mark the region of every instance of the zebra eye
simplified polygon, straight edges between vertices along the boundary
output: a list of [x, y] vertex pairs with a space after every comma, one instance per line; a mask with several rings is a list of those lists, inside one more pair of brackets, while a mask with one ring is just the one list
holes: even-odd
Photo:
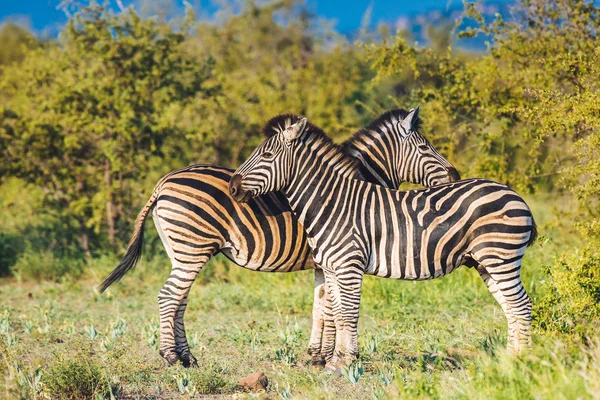
[[270, 152], [267, 151], [262, 153], [262, 157], [266, 159], [272, 159], [274, 156], [274, 154]]
[[429, 146], [425, 144], [419, 144], [418, 147], [419, 150], [424, 151], [424, 152], [429, 150]]

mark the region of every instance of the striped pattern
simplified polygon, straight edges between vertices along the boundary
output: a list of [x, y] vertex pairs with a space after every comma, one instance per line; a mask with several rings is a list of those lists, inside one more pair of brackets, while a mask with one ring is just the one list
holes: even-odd
[[[505, 185], [484, 179], [469, 179], [421, 190], [397, 191], [356, 179], [352, 176], [348, 167], [352, 160], [319, 129], [302, 120], [280, 134], [264, 141], [236, 172], [229, 186], [238, 201], [279, 190], [286, 196], [294, 213], [306, 229], [315, 261], [324, 271], [327, 287], [331, 298], [337, 331], [335, 355], [329, 367], [337, 368], [358, 354], [357, 328], [363, 274], [406, 280], [422, 280], [442, 277], [462, 265], [476, 267], [490, 290], [505, 311], [509, 326], [509, 347], [517, 353], [530, 344], [531, 302], [521, 282], [520, 267], [525, 248], [532, 243], [536, 235], [536, 227], [531, 212], [523, 199]], [[410, 140], [411, 132], [407, 132], [405, 142]], [[402, 121], [391, 121], [399, 126]]]
[[[172, 271], [158, 296], [160, 320], [160, 353], [170, 363], [181, 361], [186, 367], [197, 362], [190, 353], [184, 326], [184, 318], [189, 290], [200, 270], [213, 255], [222, 253], [237, 264], [250, 270], [268, 272], [290, 272], [315, 268], [306, 235], [283, 195], [274, 193], [251, 200], [244, 204], [235, 202], [229, 192], [228, 187], [233, 171], [226, 168], [207, 165], [194, 165], [169, 174], [159, 181], [146, 205], [138, 215], [133, 236], [124, 259], [99, 288], [102, 292], [134, 266], [141, 252], [144, 219], [151, 211], [158, 232], [172, 263]], [[358, 132], [346, 143], [345, 148], [349, 155], [345, 167], [349, 176], [362, 179], [361, 170], [373, 181], [385, 184], [398, 184], [408, 179], [415, 183], [437, 184], [456, 179], [456, 170], [425, 140], [418, 156], [406, 157], [402, 154], [395, 154], [393, 147], [400, 141], [395, 137], [400, 131], [385, 129], [387, 120], [391, 118], [408, 119], [415, 129], [419, 123], [417, 112], [394, 110], [383, 115], [366, 128]], [[335, 329], [329, 299], [325, 292], [323, 270], [315, 270], [315, 303], [313, 315], [313, 326], [309, 349], [315, 363], [322, 363], [333, 356], [335, 344]], [[301, 118], [291, 115], [280, 115], [265, 125], [264, 132], [267, 137], [279, 134]], [[411, 166], [388, 165], [385, 157], [403, 164], [410, 162]]]

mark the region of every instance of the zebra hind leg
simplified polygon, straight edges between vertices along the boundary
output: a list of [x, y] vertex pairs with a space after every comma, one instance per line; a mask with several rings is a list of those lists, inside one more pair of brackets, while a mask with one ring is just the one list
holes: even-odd
[[520, 276], [520, 267], [522, 259], [512, 260], [509, 262], [497, 259], [493, 261], [487, 260], [482, 268], [487, 274], [480, 272], [482, 277], [488, 286], [493, 295], [503, 308], [508, 321], [508, 341], [507, 348], [512, 354], [519, 355], [525, 350], [531, 348], [531, 323], [532, 303], [522, 283]]
[[158, 296], [160, 323], [160, 339], [159, 354], [171, 365], [175, 364], [177, 361], [181, 361], [184, 366], [188, 367], [197, 364], [196, 359], [191, 355], [186, 337], [183, 319], [185, 310], [187, 305], [187, 297], [190, 289], [197, 275], [204, 265], [210, 258], [215, 251], [208, 251], [197, 256], [198, 261], [193, 263], [182, 263], [178, 261], [173, 261], [173, 271], [160, 291]]
[[508, 325], [508, 330], [507, 347], [509, 352], [514, 352], [514, 317], [512, 316], [512, 312], [507, 301], [500, 290], [497, 283], [491, 277], [488, 273], [485, 268], [480, 265], [477, 268], [477, 270], [488, 289], [494, 298], [498, 303], [501, 307], [506, 317]]
[[336, 341], [336, 326], [334, 317], [333, 313], [333, 309], [331, 300], [326, 291], [325, 295], [325, 299], [323, 307], [324, 311], [324, 323], [321, 347], [321, 354], [328, 363], [332, 360], [334, 354]]
[[153, 211], [153, 219], [160, 238], [172, 263], [172, 271], [165, 284], [160, 291], [158, 297], [160, 325], [160, 340], [159, 353], [171, 366], [179, 361], [186, 367], [198, 365], [195, 358], [190, 352], [184, 325], [184, 315], [187, 305], [187, 299], [189, 291], [198, 273], [209, 259], [219, 250], [215, 242], [199, 243], [198, 239], [186, 246], [185, 253], [180, 254], [181, 260], [176, 256], [171, 239], [166, 235], [157, 212], [157, 207]]
[[184, 367], [199, 367], [196, 358], [191, 354], [184, 326], [184, 315], [187, 305], [188, 294], [187, 293], [179, 305], [176, 313], [174, 322], [175, 326], [174, 332], [175, 336], [176, 350], [179, 359]]

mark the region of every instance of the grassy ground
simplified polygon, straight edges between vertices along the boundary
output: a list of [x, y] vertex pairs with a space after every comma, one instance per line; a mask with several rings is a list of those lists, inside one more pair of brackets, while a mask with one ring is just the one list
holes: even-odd
[[[189, 340], [200, 365], [199, 369], [187, 370], [181, 367], [167, 367], [158, 354], [157, 293], [168, 273], [168, 263], [164, 257], [157, 256], [142, 262], [136, 270], [104, 295], [98, 295], [94, 287], [118, 260], [108, 257], [96, 260], [83, 279], [58, 283], [29, 283], [6, 279], [0, 282], [0, 377], [0, 397], [101, 398], [141, 398], [233, 397], [238, 398], [394, 398], [398, 397], [487, 399], [492, 398], [600, 398], [600, 341], [591, 337], [592, 345], [584, 347], [571, 338], [534, 331], [534, 352], [518, 359], [509, 358], [504, 351], [506, 331], [505, 318], [475, 271], [463, 267], [447, 278], [425, 282], [402, 282], [366, 277], [360, 325], [360, 366], [353, 375], [357, 384], [310, 367], [306, 349], [310, 332], [312, 297], [312, 273], [280, 274], [259, 274], [240, 269], [219, 258], [212, 261], [193, 288], [190, 296], [186, 322]], [[524, 265], [524, 281], [535, 302], [543, 278], [541, 266], [552, 262], [555, 255], [566, 246], [553, 239], [557, 233], [549, 226], [543, 233], [549, 240], [528, 250]], [[264, 371], [271, 382], [267, 393], [243, 393], [236, 386], [238, 379], [256, 371]], [[540, 205], [538, 221], [548, 220], [549, 216]]]

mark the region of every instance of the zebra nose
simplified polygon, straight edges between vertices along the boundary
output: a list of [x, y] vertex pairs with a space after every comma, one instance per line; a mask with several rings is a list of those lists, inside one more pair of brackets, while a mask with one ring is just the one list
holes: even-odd
[[461, 179], [461, 178], [457, 170], [453, 167], [448, 167], [450, 168], [447, 168], [448, 177], [451, 183], [452, 182], [457, 181]]
[[229, 183], [229, 191], [231, 195], [235, 199], [238, 194], [240, 190], [240, 186], [242, 178], [239, 174], [234, 174], [231, 179]]
[[242, 201], [246, 196], [246, 194], [242, 188], [242, 176], [237, 174], [236, 174], [231, 177], [231, 179], [229, 182], [229, 194], [237, 201]]

